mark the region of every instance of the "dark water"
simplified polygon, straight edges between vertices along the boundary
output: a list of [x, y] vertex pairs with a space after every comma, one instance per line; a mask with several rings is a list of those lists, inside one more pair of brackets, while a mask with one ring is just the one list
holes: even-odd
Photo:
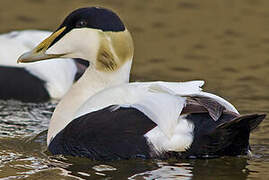
[[[242, 113], [261, 112], [269, 113], [269, 95], [268, 91], [269, 83], [269, 1], [265, 0], [205, 0], [201, 1], [191, 0], [154, 0], [150, 1], [136, 0], [75, 0], [0, 0], [0, 33], [21, 29], [43, 29], [54, 30], [68, 13], [77, 7], [97, 5], [114, 9], [119, 13], [126, 23], [134, 38], [135, 44], [135, 52], [134, 65], [132, 71], [132, 79], [141, 81], [150, 80], [182, 81], [197, 79], [203, 79], [207, 82], [204, 89], [222, 96], [232, 102]], [[251, 159], [244, 157], [226, 157], [217, 159], [199, 160], [192, 160], [146, 161], [140, 160], [105, 162], [93, 162], [85, 159], [50, 156], [46, 151], [45, 139], [47, 126], [56, 102], [41, 104], [27, 104], [14, 101], [0, 101], [0, 178], [9, 179], [72, 179], [76, 178], [91, 179], [211, 179], [269, 179], [269, 119], [267, 118], [251, 136], [251, 142], [254, 155]]]

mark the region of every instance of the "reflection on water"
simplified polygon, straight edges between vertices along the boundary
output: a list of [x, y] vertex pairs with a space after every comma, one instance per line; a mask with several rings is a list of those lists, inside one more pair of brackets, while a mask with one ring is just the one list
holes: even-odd
[[190, 180], [192, 176], [192, 167], [188, 164], [181, 164], [179, 163], [171, 165], [172, 166], [165, 164], [167, 163], [158, 163], [159, 167], [158, 169], [150, 171], [148, 171], [136, 174], [128, 178], [131, 179], [142, 179], [146, 177], [149, 179], [167, 179], [186, 180]]
[[49, 120], [52, 114], [52, 112], [55, 107], [55, 103], [44, 103], [40, 104], [28, 103], [24, 103], [16, 101], [11, 100], [9, 101], [4, 101], [0, 100], [0, 118], [1, 122], [0, 127], [0, 136], [3, 137], [7, 136], [8, 137], [20, 135], [24, 135], [28, 133], [35, 133], [35, 134], [40, 132], [43, 130], [47, 129]]
[[[235, 104], [241, 113], [262, 112], [269, 113], [269, 96], [268, 92], [269, 82], [268, 74], [269, 58], [269, 15], [268, 11], [269, 1], [265, 0], [220, 0], [216, 1], [206, 0], [201, 1], [189, 0], [171, 0], [167, 1], [159, 0], [152, 1], [134, 0], [125, 1], [121, 0], [76, 0], [0, 0], [0, 33], [21, 29], [44, 29], [53, 30], [69, 12], [78, 7], [96, 5], [111, 8], [119, 12], [133, 36], [135, 44], [135, 50], [134, 65], [132, 71], [132, 80], [156, 80], [179, 81], [198, 79], [206, 80], [205, 90], [221, 95]], [[153, 161], [137, 160], [106, 162], [93, 162], [86, 159], [59, 156], [53, 157], [46, 152], [46, 131], [50, 117], [55, 106], [55, 102], [42, 104], [27, 104], [14, 101], [0, 101], [0, 178], [60, 179], [73, 179], [77, 178], [88, 179], [197, 179], [268, 179], [269, 175], [269, 125], [268, 117], [251, 136], [252, 149], [254, 153], [252, 160], [245, 157], [222, 158], [203, 160], [185, 160]]]

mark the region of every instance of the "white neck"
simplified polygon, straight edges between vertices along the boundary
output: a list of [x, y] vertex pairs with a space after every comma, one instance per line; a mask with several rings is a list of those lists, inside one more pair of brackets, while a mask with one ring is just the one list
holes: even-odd
[[129, 83], [129, 78], [132, 60], [128, 60], [121, 68], [114, 72], [101, 72], [90, 66], [85, 72], [81, 78], [76, 82], [62, 99], [56, 108], [54, 112], [51, 120], [49, 126], [48, 134], [47, 139], [47, 144], [48, 146], [53, 137], [58, 133], [72, 121], [76, 113], [76, 112], [85, 101], [98, 92], [106, 88], [124, 83]]

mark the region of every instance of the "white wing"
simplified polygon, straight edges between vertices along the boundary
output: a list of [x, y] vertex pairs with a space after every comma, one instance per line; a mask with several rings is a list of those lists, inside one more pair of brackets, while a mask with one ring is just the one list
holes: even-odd
[[178, 82], [180, 83], [174, 82], [164, 82], [158, 81], [156, 82], [137, 82], [126, 84], [103, 90], [90, 98], [81, 106], [77, 112], [75, 117], [78, 117], [87, 113], [95, 111], [111, 105], [119, 104], [120, 105], [125, 105], [136, 104], [137, 101], [143, 99], [145, 94], [150, 93], [154, 94], [154, 92], [158, 94], [167, 94], [181, 98], [185, 96], [202, 96], [211, 98], [215, 100], [221, 104], [229, 110], [234, 111], [232, 112], [238, 113], [234, 106], [224, 99], [218, 96], [209, 93], [203, 92], [201, 88], [205, 81], [200, 81]]
[[[201, 87], [204, 83], [203, 81], [192, 81], [188, 82], [177, 83], [161, 82], [130, 83], [101, 91], [88, 100], [77, 112], [76, 117], [95, 111], [96, 111], [111, 105], [117, 105], [123, 107], [133, 107], [142, 112], [158, 125], [158, 126], [150, 131], [145, 135], [154, 147], [157, 153], [168, 150], [173, 151], [182, 151], [191, 145], [193, 138], [193, 124], [186, 120], [184, 115], [180, 115], [182, 110], [186, 103], [186, 98], [183, 96], [202, 96], [212, 98], [217, 101], [228, 109], [237, 113], [237, 110], [228, 102], [222, 98], [209, 93], [202, 92]], [[115, 106], [110, 111], [117, 110]]]
[[151, 83], [151, 89], [168, 93], [178, 96], [199, 96], [211, 98], [215, 100], [222, 105], [228, 110], [233, 112], [238, 113], [237, 109], [230, 103], [224, 99], [218, 96], [211, 93], [203, 92], [201, 88], [204, 84], [204, 81], [191, 81], [187, 82], [180, 83], [166, 82], [157, 82]]

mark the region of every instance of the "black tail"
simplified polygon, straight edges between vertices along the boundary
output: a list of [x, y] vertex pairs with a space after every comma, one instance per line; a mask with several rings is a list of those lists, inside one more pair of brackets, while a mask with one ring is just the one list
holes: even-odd
[[220, 154], [225, 155], [229, 155], [233, 156], [238, 155], [243, 155], [247, 154], [248, 150], [250, 150], [249, 141], [250, 132], [256, 128], [263, 120], [267, 116], [264, 114], [252, 114], [248, 115], [243, 115], [236, 118], [229, 122], [225, 123], [222, 124], [217, 127], [216, 131], [222, 131], [228, 134], [232, 137], [230, 146], [227, 147], [223, 149], [224, 150], [220, 152]]
[[206, 157], [227, 156], [246, 155], [250, 149], [249, 144], [249, 140], [250, 132], [258, 126], [266, 116], [265, 114], [256, 114], [244, 115], [237, 117], [235, 117], [230, 114], [223, 114], [217, 122], [214, 122], [207, 114], [203, 114], [201, 119], [201, 113], [198, 121], [197, 118], [198, 114], [194, 114], [187, 118], [194, 122], [195, 127], [194, 132], [194, 139], [192, 144], [190, 148], [182, 155], [185, 157], [195, 156], [196, 157]]

